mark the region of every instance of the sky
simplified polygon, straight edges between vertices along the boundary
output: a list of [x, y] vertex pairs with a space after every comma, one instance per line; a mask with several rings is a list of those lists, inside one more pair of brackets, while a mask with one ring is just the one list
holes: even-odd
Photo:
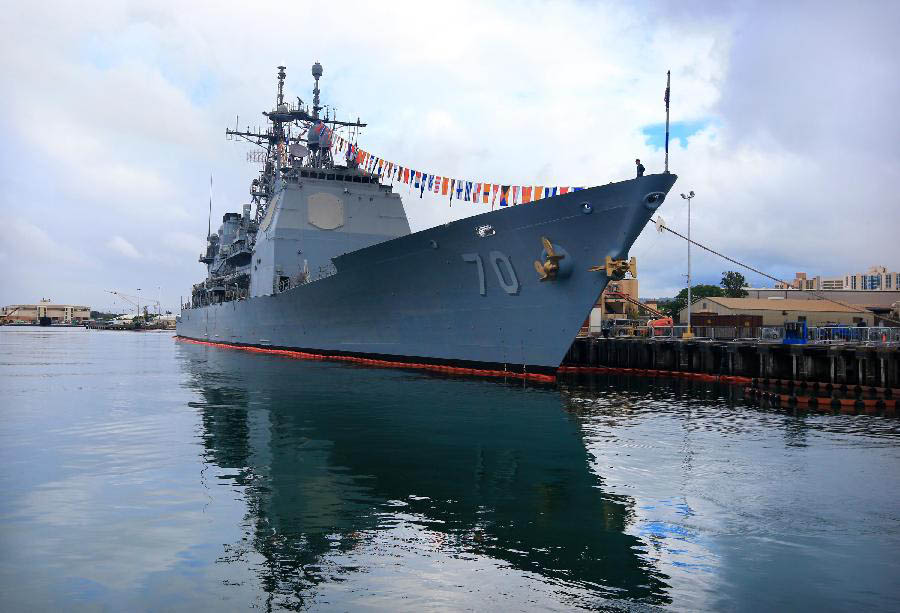
[[[343, 119], [360, 118], [369, 125], [359, 137], [359, 146], [384, 158], [440, 175], [517, 185], [597, 185], [633, 178], [636, 157], [653, 173], [662, 171], [665, 71], [672, 72], [670, 169], [680, 177], [659, 213], [672, 229], [687, 230], [687, 207], [678, 194], [693, 189], [691, 238], [783, 279], [798, 271], [836, 277], [880, 264], [900, 270], [900, 141], [897, 128], [900, 103], [900, 2], [524, 2], [385, 3], [55, 2], [8, 3], [0, 16], [0, 137], [0, 267], [0, 305], [42, 299], [124, 311], [129, 305], [107, 291], [158, 298], [171, 310], [206, 273], [197, 259], [204, 246], [209, 200], [209, 176], [213, 175], [213, 219], [240, 209], [259, 168], [246, 160], [250, 145], [225, 140], [225, 127], [260, 125], [274, 101], [276, 65], [287, 65], [286, 96], [311, 101], [311, 63], [323, 63], [322, 97]], [[686, 284], [686, 243], [650, 224], [634, 245], [642, 297], [673, 296]], [[413, 231], [482, 212], [486, 207], [419, 197], [399, 190]], [[692, 255], [694, 283], [717, 283], [731, 264], [695, 249]], [[743, 270], [751, 286], [771, 286], [769, 280]]]

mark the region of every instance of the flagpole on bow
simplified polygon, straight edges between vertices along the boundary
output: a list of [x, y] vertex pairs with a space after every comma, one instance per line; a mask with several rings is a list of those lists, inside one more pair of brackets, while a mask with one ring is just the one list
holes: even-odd
[[667, 73], [667, 86], [665, 92], [664, 98], [666, 110], [666, 119], [665, 142], [665, 173], [669, 172], [668, 166], [669, 156], [669, 112], [670, 90], [670, 77], [671, 73], [670, 69]]

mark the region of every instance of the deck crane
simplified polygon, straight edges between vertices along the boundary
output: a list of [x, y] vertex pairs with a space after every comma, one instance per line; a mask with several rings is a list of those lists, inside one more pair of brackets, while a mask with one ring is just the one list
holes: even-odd
[[12, 320], [12, 316], [23, 307], [20, 305], [14, 308], [6, 313], [2, 316], [2, 321], [0, 321], [0, 325], [9, 324]]
[[673, 318], [641, 302], [622, 292], [611, 292], [606, 293], [606, 297], [620, 298], [634, 305], [647, 311], [659, 319], [648, 321], [648, 325], [652, 330], [654, 334], [658, 334], [660, 328], [665, 328], [672, 327], [674, 323]]
[[643, 303], [622, 292], [611, 292], [606, 292], [606, 296], [612, 298], [623, 299], [628, 302], [651, 313], [653, 315], [660, 318], [669, 317], [658, 310], [654, 309]]
[[156, 305], [158, 315], [160, 311], [160, 302], [157, 300], [148, 299], [137, 296], [128, 295], [120, 292], [109, 290], [105, 290], [109, 293], [117, 296], [136, 307], [138, 315], [141, 315], [141, 310], [140, 303], [144, 302], [144, 309], [143, 313], [145, 320], [147, 317], [147, 307], [152, 304]]

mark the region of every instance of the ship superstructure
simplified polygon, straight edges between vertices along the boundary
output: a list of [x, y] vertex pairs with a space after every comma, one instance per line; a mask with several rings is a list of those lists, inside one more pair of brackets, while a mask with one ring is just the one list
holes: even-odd
[[360, 129], [366, 123], [341, 121], [322, 113], [318, 83], [322, 73], [322, 66], [316, 62], [312, 70], [315, 81], [312, 108], [305, 106], [299, 97], [294, 105], [284, 102], [285, 66], [279, 66], [276, 103], [272, 110], [263, 113], [270, 125], [266, 131], [227, 129], [226, 137], [246, 140], [262, 148], [263, 168], [251, 184], [250, 202], [244, 205], [242, 213], [226, 213], [217, 233], [208, 235], [207, 250], [199, 258], [208, 268], [208, 279], [193, 287], [191, 308], [282, 292], [334, 273], [331, 257], [410, 233], [409, 226], [399, 197], [387, 186], [379, 184], [378, 175], [362, 171], [353, 159], [336, 161], [332, 154], [332, 135], [335, 128]]
[[286, 103], [283, 94], [285, 67], [279, 67], [276, 104], [266, 115], [267, 130], [226, 130], [227, 137], [244, 139], [262, 147], [264, 167], [251, 185], [249, 202], [240, 213], [227, 213], [218, 232], [209, 234], [206, 252], [199, 258], [208, 268], [207, 280], [193, 287], [191, 302], [178, 319], [178, 334], [187, 338], [235, 345], [302, 349], [320, 353], [388, 356], [405, 360], [491, 364], [518, 369], [555, 369], [608, 280], [625, 272], [628, 250], [677, 178], [669, 172], [596, 187], [485, 213], [411, 234], [400, 196], [374, 174], [360, 169], [352, 156], [336, 160], [331, 145], [335, 129], [359, 130], [365, 123], [339, 121], [322, 110], [319, 87], [322, 68], [317, 62], [311, 71], [315, 81], [312, 106]]

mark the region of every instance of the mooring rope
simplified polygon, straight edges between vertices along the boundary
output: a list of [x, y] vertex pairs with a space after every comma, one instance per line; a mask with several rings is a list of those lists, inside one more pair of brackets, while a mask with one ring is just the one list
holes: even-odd
[[[762, 271], [754, 267], [730, 257], [713, 249], [695, 241], [687, 237], [679, 232], [656, 220], [651, 219], [658, 229], [667, 231], [685, 240], [694, 245], [726, 260], [738, 266], [742, 267], [768, 279], [790, 286], [790, 283]], [[826, 296], [815, 290], [800, 289], [799, 291], [806, 291], [823, 300], [840, 305], [855, 312], [867, 314], [871, 314], [872, 312], [857, 305], [853, 305], [842, 302]], [[900, 321], [887, 317], [879, 316], [881, 320], [895, 324], [900, 326]]]

